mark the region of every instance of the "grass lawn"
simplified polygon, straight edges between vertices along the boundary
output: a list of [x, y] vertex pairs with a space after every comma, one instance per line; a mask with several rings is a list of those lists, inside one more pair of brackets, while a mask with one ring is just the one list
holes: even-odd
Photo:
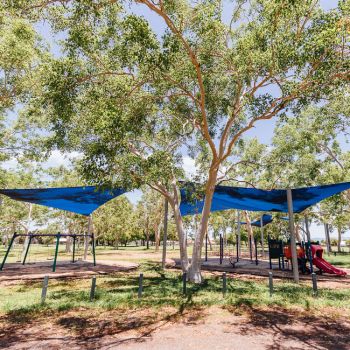
[[[267, 280], [249, 280], [237, 277], [233, 278], [228, 277], [227, 295], [223, 298], [221, 275], [205, 273], [205, 282], [201, 285], [188, 285], [187, 295], [183, 295], [180, 272], [175, 270], [162, 271], [156, 261], [160, 260], [161, 252], [154, 252], [154, 248], [147, 250], [143, 247], [122, 247], [118, 250], [98, 246], [97, 255], [99, 260], [125, 260], [142, 263], [138, 271], [120, 273], [108, 276], [98, 276], [96, 296], [94, 302], [89, 301], [91, 278], [84, 279], [50, 280], [46, 304], [40, 305], [40, 299], [42, 282], [30, 281], [19, 281], [15, 284], [1, 286], [2, 296], [0, 300], [0, 314], [12, 316], [18, 320], [28, 317], [34, 318], [45, 312], [61, 312], [81, 309], [104, 310], [119, 309], [123, 310], [136, 309], [160, 309], [171, 306], [178, 309], [204, 307], [218, 305], [225, 308], [256, 307], [267, 307], [296, 308], [315, 313], [322, 313], [325, 308], [330, 313], [348, 315], [350, 308], [350, 289], [320, 289], [317, 298], [314, 297], [310, 283], [298, 285], [283, 281], [274, 281], [274, 295], [270, 298]], [[350, 267], [350, 255], [324, 255], [328, 261], [339, 266]], [[38, 261], [47, 258], [48, 248], [43, 246], [33, 245], [31, 253], [31, 261]], [[139, 272], [144, 272], [144, 290], [142, 299], [137, 298]], [[64, 253], [64, 246], [60, 246], [59, 260], [69, 259], [71, 255]], [[178, 257], [178, 250], [169, 249], [168, 257]], [[16, 255], [12, 254], [9, 260], [15, 261]], [[3, 247], [0, 253], [4, 254]]]
[[[321, 287], [316, 298], [313, 293], [310, 281], [296, 285], [288, 281], [274, 280], [274, 295], [270, 297], [267, 278], [251, 278], [227, 274], [227, 295], [222, 294], [222, 275], [218, 273], [203, 273], [205, 280], [202, 285], [187, 284], [187, 293], [183, 295], [181, 271], [168, 269], [164, 272], [160, 267], [161, 252], [155, 252], [153, 247], [147, 250], [142, 247], [123, 247], [118, 250], [98, 247], [97, 255], [99, 260], [122, 260], [141, 263], [139, 269], [128, 272], [119, 272], [109, 276], [98, 275], [95, 300], [90, 301], [91, 278], [50, 279], [46, 301], [41, 305], [41, 295], [42, 281], [18, 281], [1, 284], [0, 313], [0, 332], [3, 336], [3, 345], [13, 344], [16, 349], [16, 342], [23, 343], [32, 341], [39, 345], [43, 337], [55, 345], [51, 329], [57, 329], [61, 337], [76, 344], [89, 343], [89, 339], [108, 339], [117, 335], [122, 338], [134, 330], [142, 336], [151, 333], [164, 323], [172, 324], [175, 335], [178, 323], [185, 319], [192, 324], [213, 314], [215, 324], [221, 321], [222, 313], [250, 319], [249, 324], [258, 327], [278, 323], [279, 327], [292, 322], [316, 322], [326, 333], [329, 322], [334, 322], [338, 330], [350, 317], [350, 289], [343, 287], [335, 289]], [[47, 247], [33, 246], [31, 261], [47, 258]], [[333, 263], [337, 261], [340, 266], [350, 266], [350, 257], [343, 255], [324, 257]], [[144, 285], [142, 298], [138, 299], [138, 278], [141, 271], [144, 275]], [[69, 259], [71, 255], [64, 253], [63, 245], [60, 249], [59, 260]], [[168, 256], [178, 257], [179, 251], [169, 249]]]

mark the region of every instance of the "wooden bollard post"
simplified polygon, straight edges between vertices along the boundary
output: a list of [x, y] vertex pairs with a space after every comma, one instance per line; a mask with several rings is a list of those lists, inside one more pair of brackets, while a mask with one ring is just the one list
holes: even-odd
[[223, 281], [222, 279], [223, 285], [223, 297], [227, 296], [226, 295], [227, 289], [227, 281], [226, 272], [224, 272], [222, 277]]
[[48, 284], [49, 276], [45, 276], [43, 282], [41, 297], [41, 303], [44, 304], [46, 299]]
[[93, 276], [92, 279], [90, 294], [90, 301], [93, 301], [95, 297], [96, 281], [96, 276]]
[[143, 286], [143, 273], [140, 273], [139, 278], [138, 296], [139, 300], [142, 296]]
[[187, 291], [187, 285], [186, 287], [187, 281], [187, 273], [185, 273], [187, 272], [183, 273], [182, 279], [183, 285], [183, 294], [186, 295]]
[[273, 276], [272, 272], [269, 272], [269, 287], [270, 297], [272, 297], [273, 293]]
[[313, 291], [313, 295], [316, 296], [317, 296], [318, 292], [317, 285], [317, 278], [315, 273], [313, 271], [312, 275], [312, 279]]

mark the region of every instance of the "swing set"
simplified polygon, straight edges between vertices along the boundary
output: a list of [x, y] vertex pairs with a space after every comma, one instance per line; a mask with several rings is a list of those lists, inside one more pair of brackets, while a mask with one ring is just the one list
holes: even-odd
[[19, 237], [29, 237], [28, 244], [23, 258], [22, 265], [25, 265], [27, 258], [30, 246], [34, 237], [56, 237], [56, 242], [52, 270], [55, 273], [56, 269], [58, 253], [60, 238], [63, 237], [73, 237], [73, 245], [72, 260], [73, 264], [76, 260], [75, 258], [76, 246], [76, 242], [77, 238], [82, 237], [90, 237], [91, 239], [93, 262], [94, 266], [96, 266], [95, 244], [94, 235], [93, 233], [89, 234], [71, 234], [69, 233], [63, 234], [59, 232], [56, 234], [41, 234], [39, 233], [19, 234], [15, 232], [12, 237], [0, 267], [0, 271], [2, 271], [6, 262], [7, 258], [16, 238]]

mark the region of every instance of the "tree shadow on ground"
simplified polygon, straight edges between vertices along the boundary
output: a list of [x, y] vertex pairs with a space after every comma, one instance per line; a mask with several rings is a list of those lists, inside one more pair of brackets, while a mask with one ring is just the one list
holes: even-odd
[[[286, 348], [285, 341], [295, 341], [307, 348], [320, 349], [330, 349], [345, 350], [349, 349], [350, 337], [350, 325], [343, 319], [335, 319], [324, 316], [324, 317], [302, 314], [281, 309], [276, 309], [272, 308], [268, 310], [262, 309], [257, 309], [249, 306], [249, 303], [245, 303], [249, 316], [249, 321], [245, 324], [240, 325], [240, 334], [247, 334], [251, 332], [258, 333], [270, 333], [273, 343], [268, 350], [281, 350]], [[234, 306], [230, 311], [235, 311]]]

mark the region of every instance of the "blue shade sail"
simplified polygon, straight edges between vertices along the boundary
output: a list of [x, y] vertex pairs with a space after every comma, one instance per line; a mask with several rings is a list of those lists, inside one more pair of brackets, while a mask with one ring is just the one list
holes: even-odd
[[[264, 214], [262, 217], [262, 226], [265, 226], [273, 221], [273, 220], [272, 216], [268, 214]], [[260, 218], [256, 220], [252, 222], [251, 221], [251, 225], [257, 227], [261, 227], [261, 220]]]
[[87, 186], [83, 187], [69, 187], [57, 188], [35, 189], [0, 189], [0, 194], [6, 195], [12, 199], [20, 201], [32, 203], [54, 208], [68, 211], [87, 216], [99, 207], [110, 200], [125, 193], [126, 191], [122, 189], [104, 190], [105, 191], [100, 190], [95, 186]]
[[[273, 217], [272, 216], [268, 214], [264, 214], [263, 217], [263, 226], [265, 226], [273, 221]], [[261, 227], [261, 220], [260, 218], [253, 221], [252, 220], [251, 225], [257, 227]], [[241, 221], [240, 223], [241, 225], [245, 225], [248, 223], [244, 221]]]
[[[211, 207], [211, 212], [224, 210], [235, 209], [252, 211], [275, 212], [288, 212], [287, 197], [286, 190], [264, 190], [253, 188], [249, 188], [222, 186], [216, 186]], [[350, 182], [342, 183], [294, 189], [292, 190], [293, 204], [293, 209], [295, 213], [300, 213], [309, 207], [325, 199], [350, 188]], [[190, 189], [182, 188], [181, 193], [182, 199], [180, 207], [182, 215], [192, 215], [201, 213], [204, 203], [203, 199], [193, 200]]]

